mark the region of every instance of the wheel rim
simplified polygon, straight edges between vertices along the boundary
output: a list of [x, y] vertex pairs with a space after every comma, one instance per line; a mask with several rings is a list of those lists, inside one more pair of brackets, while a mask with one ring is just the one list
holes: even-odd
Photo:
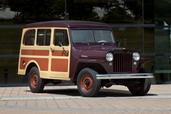
[[30, 82], [31, 86], [31, 87], [36, 88], [38, 83], [38, 76], [34, 71], [31, 76]]
[[93, 86], [93, 81], [90, 75], [86, 74], [81, 78], [81, 86], [82, 90], [84, 90], [86, 92], [90, 92], [92, 90]]

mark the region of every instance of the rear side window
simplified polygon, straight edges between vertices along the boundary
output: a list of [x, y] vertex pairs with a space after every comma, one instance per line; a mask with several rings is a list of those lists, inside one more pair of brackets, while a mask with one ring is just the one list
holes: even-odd
[[23, 44], [26, 45], [34, 45], [35, 37], [35, 30], [30, 30], [26, 31], [26, 32], [24, 36]]
[[39, 29], [37, 32], [37, 45], [40, 46], [49, 46], [50, 45], [51, 31], [50, 29]]
[[67, 30], [64, 30], [56, 29], [54, 35], [54, 44], [55, 46], [59, 46], [59, 42], [62, 43], [63, 46], [68, 46], [69, 44], [67, 32]]

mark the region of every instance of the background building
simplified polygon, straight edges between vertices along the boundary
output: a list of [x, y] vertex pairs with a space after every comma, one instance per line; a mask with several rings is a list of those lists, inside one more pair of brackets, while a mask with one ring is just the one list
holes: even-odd
[[[150, 72], [155, 73], [156, 83], [169, 83], [171, 80], [170, 72], [171, 74], [170, 49], [170, 42], [171, 34], [170, 36], [171, 13], [170, 8], [171, 4], [170, 0], [90, 0], [27, 0], [0, 0], [0, 53], [0, 83], [22, 83], [26, 81], [26, 79], [18, 76], [17, 74], [18, 58], [21, 35], [22, 30], [22, 26], [28, 23], [43, 21], [54, 20], [81, 20], [98, 21], [107, 23], [112, 24], [115, 35], [116, 40], [120, 41], [122, 47], [126, 48], [140, 51], [142, 53], [142, 57], [146, 57], [151, 61], [144, 66]], [[5, 12], [10, 12], [10, 15], [5, 15]]]

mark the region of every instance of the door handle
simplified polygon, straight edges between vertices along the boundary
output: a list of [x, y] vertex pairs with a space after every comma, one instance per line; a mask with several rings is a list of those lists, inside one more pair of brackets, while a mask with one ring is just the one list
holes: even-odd
[[50, 49], [53, 53], [55, 49], [55, 47], [50, 47]]

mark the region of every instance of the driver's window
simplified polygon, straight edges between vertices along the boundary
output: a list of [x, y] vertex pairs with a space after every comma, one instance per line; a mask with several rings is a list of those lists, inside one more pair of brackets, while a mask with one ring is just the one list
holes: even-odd
[[[68, 46], [69, 45], [69, 41], [68, 40], [67, 30], [62, 30], [62, 29], [56, 29], [54, 33], [54, 44], [55, 46], [60, 46], [60, 43], [62, 44], [63, 46]], [[59, 42], [61, 42], [59, 43]]]

